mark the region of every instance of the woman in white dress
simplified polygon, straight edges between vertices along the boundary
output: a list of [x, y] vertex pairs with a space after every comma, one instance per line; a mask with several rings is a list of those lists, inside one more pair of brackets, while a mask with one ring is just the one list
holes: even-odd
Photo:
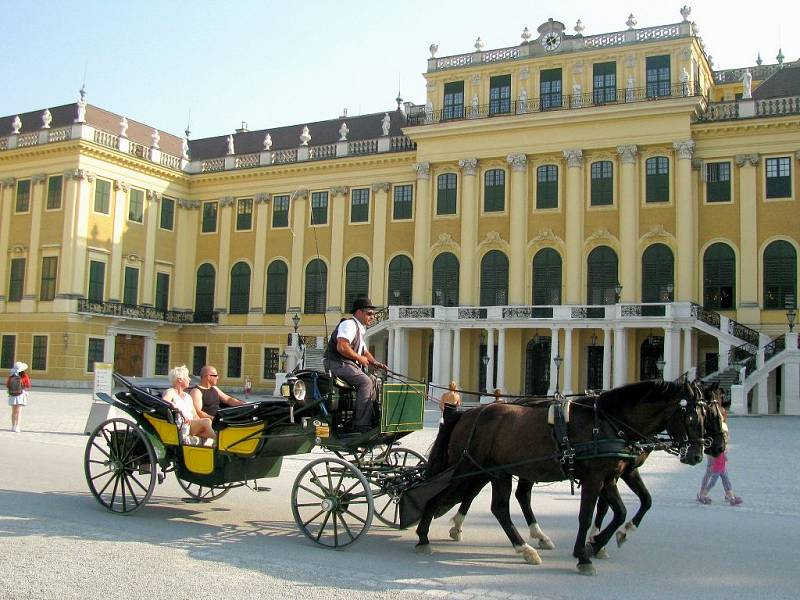
[[188, 370], [186, 366], [182, 365], [169, 370], [169, 379], [172, 386], [165, 391], [162, 398], [179, 410], [184, 419], [184, 423], [189, 428], [182, 428], [182, 434], [190, 435], [208, 439], [215, 439], [215, 434], [212, 428], [211, 419], [207, 418], [199, 418], [196, 412], [190, 395], [185, 391], [190, 385], [190, 379]]

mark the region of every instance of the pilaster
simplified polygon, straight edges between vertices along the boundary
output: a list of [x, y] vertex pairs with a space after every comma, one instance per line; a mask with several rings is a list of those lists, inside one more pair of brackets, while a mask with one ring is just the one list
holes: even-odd
[[413, 269], [412, 282], [412, 304], [417, 305], [425, 304], [426, 293], [428, 278], [428, 261], [430, 253], [430, 176], [431, 166], [429, 162], [415, 163], [414, 168], [417, 174], [416, 200], [414, 230]]
[[72, 226], [64, 239], [63, 249], [67, 251], [68, 244], [71, 244], [72, 252], [71, 274], [72, 278], [70, 286], [67, 292], [71, 293], [71, 297], [81, 297], [85, 295], [87, 290], [85, 288], [88, 252], [87, 247], [90, 206], [90, 198], [91, 184], [94, 179], [94, 175], [86, 171], [78, 170], [73, 173], [75, 184], [73, 204], [74, 208], [74, 220], [71, 224], [65, 221], [65, 228]]
[[0, 311], [5, 311], [5, 301], [7, 297], [8, 279], [8, 265], [9, 247], [10, 225], [14, 188], [16, 180], [13, 178], [8, 178], [0, 181], [0, 257], [4, 257], [0, 262]]
[[506, 392], [505, 375], [506, 335], [506, 328], [500, 327], [498, 331], [497, 372], [497, 379], [495, 387], [500, 389]]
[[302, 311], [304, 307], [302, 294], [304, 275], [304, 240], [306, 216], [309, 194], [308, 189], [297, 189], [290, 199], [290, 214], [292, 218], [292, 245], [289, 284], [290, 282], [288, 306], [297, 307]]
[[581, 304], [582, 279], [583, 267], [582, 262], [584, 207], [583, 160], [582, 150], [578, 149], [562, 151], [567, 163], [567, 168], [565, 198], [566, 242], [567, 252], [564, 265], [566, 297], [565, 304]]
[[232, 224], [235, 201], [231, 196], [220, 198], [218, 203], [219, 209], [218, 237], [219, 241], [218, 268], [216, 287], [217, 291], [216, 296], [217, 310], [227, 313], [230, 308], [229, 288], [230, 282], [230, 253]]
[[265, 286], [266, 264], [266, 251], [268, 232], [268, 219], [270, 212], [270, 194], [260, 193], [255, 195], [254, 200], [256, 213], [255, 228], [255, 250], [253, 272], [253, 284], [250, 289], [249, 312], [255, 316], [263, 313], [265, 309], [266, 290]]
[[511, 167], [511, 186], [508, 212], [510, 221], [509, 243], [511, 249], [509, 259], [509, 304], [525, 304], [525, 290], [527, 254], [527, 225], [528, 221], [527, 198], [527, 156], [523, 153], [507, 155], [507, 162]]
[[566, 395], [572, 394], [573, 376], [573, 370], [575, 358], [573, 355], [573, 334], [574, 330], [571, 328], [564, 328], [564, 336], [565, 340], [564, 347], [563, 363], [564, 373], [563, 394]]
[[636, 190], [637, 171], [636, 167], [638, 151], [637, 145], [622, 145], [616, 147], [622, 163], [621, 168], [619, 203], [620, 260], [619, 282], [622, 286], [621, 302], [635, 302], [638, 294], [637, 276], [638, 256], [637, 248], [638, 236], [638, 204]]
[[109, 300], [113, 302], [120, 302], [122, 298], [121, 288], [123, 275], [122, 260], [122, 234], [127, 221], [125, 213], [126, 202], [125, 201], [129, 188], [128, 184], [122, 181], [116, 180], [114, 184], [115, 195], [113, 224], [112, 229], [112, 235], [111, 258], [108, 272], [109, 288]]
[[739, 208], [741, 279], [738, 292], [740, 309], [737, 318], [745, 322], [754, 323], [760, 321], [759, 296], [759, 286], [758, 249], [757, 186], [756, 167], [759, 161], [759, 154], [736, 155], [735, 160], [739, 170]]
[[476, 262], [479, 211], [478, 206], [479, 187], [476, 176], [478, 165], [478, 160], [473, 158], [459, 160], [459, 166], [462, 170], [461, 217], [461, 249], [459, 279], [459, 304], [471, 306], [478, 304], [477, 287], [475, 281], [476, 269], [472, 267]]
[[627, 347], [627, 329], [621, 326], [614, 327], [613, 369], [613, 387], [617, 387], [623, 385], [627, 382], [628, 354]]
[[154, 305], [155, 295], [154, 291], [155, 281], [155, 260], [156, 254], [155, 250], [157, 229], [159, 218], [159, 208], [161, 197], [160, 193], [154, 191], [150, 191], [146, 194], [146, 198], [143, 217], [146, 230], [144, 265], [144, 269], [141, 302], [143, 305], [150, 306]]
[[46, 174], [38, 174], [31, 178], [32, 184], [31, 219], [29, 245], [27, 257], [24, 291], [22, 306], [23, 312], [34, 312], [35, 310], [39, 277], [39, 253], [44, 192], [47, 179]]
[[347, 201], [349, 189], [344, 186], [330, 188], [330, 199], [332, 206], [331, 231], [330, 272], [328, 279], [328, 305], [339, 307], [339, 312], [349, 312], [351, 307], [343, 306], [344, 302], [342, 287], [344, 279], [343, 258], [343, 244], [345, 228], [345, 208]]
[[[386, 262], [385, 253], [387, 213], [388, 209], [388, 196], [391, 185], [387, 182], [372, 183], [371, 189], [373, 197], [373, 235], [371, 288], [370, 297], [375, 304], [382, 306], [387, 303], [385, 278]], [[346, 311], [349, 307], [344, 307]]]
[[196, 240], [199, 229], [200, 201], [179, 199], [175, 203], [175, 217], [174, 221], [175, 235], [175, 255], [176, 259], [173, 288], [175, 292], [173, 296], [173, 306], [177, 309], [194, 310], [194, 292], [197, 267], [196, 260]]
[[676, 278], [675, 301], [693, 301], [696, 296], [695, 292], [697, 272], [697, 252], [695, 240], [696, 219], [695, 200], [692, 185], [692, 157], [696, 143], [691, 139], [672, 143], [677, 155], [675, 200], [677, 260], [675, 266]]

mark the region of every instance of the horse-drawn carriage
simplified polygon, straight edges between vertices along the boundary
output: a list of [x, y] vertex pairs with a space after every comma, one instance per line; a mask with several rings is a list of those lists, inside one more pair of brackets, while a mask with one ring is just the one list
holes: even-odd
[[292, 512], [298, 526], [304, 534], [321, 546], [340, 548], [356, 541], [370, 528], [373, 517], [390, 526], [399, 527], [399, 497], [406, 488], [421, 478], [425, 459], [415, 451], [394, 445], [404, 436], [422, 428], [425, 386], [401, 383], [386, 383], [378, 396], [380, 419], [367, 434], [352, 432], [355, 392], [347, 383], [320, 371], [302, 370], [293, 374], [282, 387], [283, 399], [262, 400], [219, 410], [212, 423], [216, 436], [212, 447], [201, 440], [181, 434], [179, 411], [159, 396], [167, 383], [145, 385], [114, 373], [114, 379], [123, 389], [113, 397], [98, 393], [99, 397], [126, 414], [130, 418], [112, 418], [100, 424], [89, 436], [85, 453], [85, 474], [90, 490], [99, 503], [112, 512], [129, 515], [149, 501], [156, 485], [172, 471], [185, 492], [196, 501], [209, 501], [220, 498], [232, 488], [279, 475], [283, 457], [307, 453], [317, 445], [333, 453], [306, 463], [295, 479], [291, 495]]

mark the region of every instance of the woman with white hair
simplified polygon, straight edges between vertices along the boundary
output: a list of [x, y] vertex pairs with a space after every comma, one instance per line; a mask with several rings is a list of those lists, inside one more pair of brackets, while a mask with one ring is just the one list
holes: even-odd
[[184, 424], [188, 425], [188, 431], [185, 435], [192, 435], [208, 439], [215, 439], [215, 434], [212, 428], [211, 419], [207, 418], [199, 418], [196, 412], [190, 395], [185, 391], [190, 385], [189, 371], [185, 365], [181, 365], [170, 370], [168, 376], [172, 387], [168, 388], [161, 397], [174, 406], [180, 412], [184, 419]]

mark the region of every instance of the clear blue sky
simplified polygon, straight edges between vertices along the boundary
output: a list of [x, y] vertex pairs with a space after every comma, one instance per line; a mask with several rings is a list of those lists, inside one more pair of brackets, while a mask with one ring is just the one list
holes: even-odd
[[[412, 0], [397, 1], [299, 0], [160, 1], [86, 0], [60, 1], [0, 0], [4, 25], [0, 37], [4, 84], [0, 100], [0, 115], [10, 115], [75, 101], [85, 72], [88, 102], [180, 136], [184, 130], [190, 109], [192, 138], [229, 134], [245, 120], [252, 130], [336, 118], [346, 106], [350, 115], [394, 109], [399, 79], [404, 99], [421, 104], [425, 97], [423, 73], [431, 42], [439, 44], [439, 56], [470, 52], [479, 34], [489, 49], [517, 45], [525, 25], [533, 32], [550, 17], [565, 23], [570, 34], [578, 17], [586, 25], [585, 35], [623, 30], [629, 13], [633, 12], [640, 27], [679, 22], [681, 2], [600, 0], [563, 2]], [[759, 50], [765, 63], [774, 63], [780, 42], [787, 62], [800, 59], [799, 2], [768, 0], [750, 3], [713, 0], [687, 2], [717, 69], [753, 65]]]

